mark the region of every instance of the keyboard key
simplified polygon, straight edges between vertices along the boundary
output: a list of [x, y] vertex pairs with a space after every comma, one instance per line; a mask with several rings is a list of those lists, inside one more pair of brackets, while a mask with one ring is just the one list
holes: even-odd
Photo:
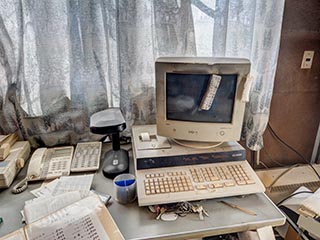
[[196, 188], [198, 190], [205, 190], [208, 188], [204, 185], [197, 185]]
[[226, 182], [225, 185], [226, 187], [230, 187], [235, 186], [235, 183], [231, 182]]
[[246, 185], [246, 181], [242, 180], [236, 182], [238, 183], [236, 184], [241, 185]]
[[213, 183], [214, 187], [217, 188], [222, 188], [223, 186], [223, 184], [221, 183]]
[[250, 184], [255, 184], [255, 181], [250, 179], [249, 179], [245, 181], [247, 182], [245, 183]]

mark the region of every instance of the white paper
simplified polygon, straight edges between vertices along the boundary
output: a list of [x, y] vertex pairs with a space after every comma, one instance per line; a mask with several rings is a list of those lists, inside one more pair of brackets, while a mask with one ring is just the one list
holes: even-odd
[[249, 75], [248, 75], [245, 82], [243, 91], [241, 99], [242, 102], [249, 102], [250, 98], [250, 92], [252, 84], [254, 79], [253, 76]]
[[26, 228], [27, 234], [30, 240], [40, 240], [44, 239], [49, 240], [57, 240], [55, 239], [64, 240], [70, 239], [77, 240], [108, 240], [109, 238], [102, 225], [95, 211], [104, 206], [103, 205], [97, 196], [90, 196], [75, 203], [52, 214], [47, 217], [33, 223]]
[[19, 235], [13, 235], [15, 236], [11, 236], [5, 239], [6, 240], [24, 240], [26, 239]]
[[39, 197], [47, 197], [52, 196], [52, 192], [55, 187], [57, 184], [59, 180], [60, 179], [56, 179], [48, 183], [44, 182], [41, 187], [34, 190], [30, 191], [34, 196]]
[[320, 187], [315, 193], [310, 196], [310, 195], [304, 200], [302, 201], [301, 206], [305, 208], [312, 211], [315, 215], [319, 216], [320, 214]]
[[90, 173], [90, 175], [69, 176], [65, 176], [61, 177], [52, 191], [52, 195], [55, 196], [66, 192], [75, 191], [79, 191], [82, 198], [88, 196], [89, 194], [94, 175]]
[[[299, 214], [298, 209], [300, 208], [302, 201], [311, 196], [311, 194], [309, 193], [300, 193], [302, 194], [298, 194], [291, 197], [282, 203], [281, 205], [286, 207], [294, 211], [298, 214]], [[293, 194], [304, 191], [308, 191], [312, 192], [309, 189], [303, 186], [300, 187], [300, 188], [296, 190]]]
[[25, 217], [23, 209], [22, 211], [21, 209], [20, 213], [22, 217], [22, 221], [21, 219], [22, 223], [25, 223]]
[[29, 234], [30, 240], [40, 240], [44, 239], [49, 240], [57, 240], [55, 239], [64, 240], [72, 239], [75, 240], [109, 240], [108, 236], [104, 230], [96, 214], [93, 212], [89, 214], [70, 222], [67, 224], [60, 222], [53, 225], [45, 228], [41, 228], [33, 229], [31, 236]]
[[73, 192], [69, 192], [53, 197], [40, 198], [34, 199], [25, 203], [24, 210], [25, 220], [27, 224], [31, 223], [44, 217], [75, 202], [80, 200], [81, 198], [80, 194], [77, 190]]
[[0, 240], [26, 240], [23, 229], [22, 228], [18, 230], [7, 235], [3, 237], [0, 237]]
[[[298, 211], [300, 207], [302, 202], [307, 198], [310, 197], [311, 193], [301, 193], [293, 196], [283, 202], [281, 205], [286, 207], [298, 214], [299, 214], [299, 211]], [[276, 229], [280, 236], [284, 238], [285, 237], [288, 230], [289, 225], [286, 221], [285, 225], [280, 226], [276, 227]], [[311, 190], [303, 186], [302, 186], [296, 190], [293, 194], [304, 191], [309, 191], [311, 192]]]

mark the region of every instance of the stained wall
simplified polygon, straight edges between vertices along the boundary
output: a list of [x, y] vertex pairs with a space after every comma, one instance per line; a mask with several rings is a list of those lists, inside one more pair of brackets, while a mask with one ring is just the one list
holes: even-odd
[[[276, 133], [287, 143], [300, 153], [302, 154], [305, 159], [310, 160], [320, 120], [320, 0], [287, 0], [285, 6], [278, 63], [274, 88], [274, 93], [271, 105], [270, 120], [270, 124]], [[261, 152], [261, 159], [267, 166], [272, 167], [297, 163], [304, 162], [297, 154], [290, 150], [272, 136], [267, 129], [264, 135], [264, 147]], [[312, 68], [307, 70], [300, 69], [303, 53], [306, 49], [315, 51]]]

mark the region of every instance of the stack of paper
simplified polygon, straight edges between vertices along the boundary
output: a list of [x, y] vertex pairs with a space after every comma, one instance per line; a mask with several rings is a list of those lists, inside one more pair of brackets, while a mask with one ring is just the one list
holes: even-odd
[[85, 197], [89, 196], [94, 174], [89, 175], [69, 176], [65, 176], [58, 179], [52, 181], [47, 184], [42, 184], [44, 185], [39, 188], [30, 192], [38, 197], [25, 202], [24, 210], [20, 213], [24, 216], [24, 221], [28, 224], [48, 215], [64, 207]]
[[67, 176], [42, 185], [39, 189], [31, 191], [37, 197], [26, 202], [22, 212], [27, 224], [24, 228], [20, 229], [1, 238], [0, 240], [38, 240], [42, 239], [51, 240], [66, 240], [70, 239], [75, 240], [95, 240], [124, 239], [122, 235], [105, 206], [97, 195], [92, 193], [90, 190], [94, 174], [89, 175]]
[[69, 205], [81, 199], [80, 193], [77, 191], [73, 191], [75, 192], [70, 192], [64, 193], [60, 195], [52, 197], [44, 197], [36, 198], [26, 202], [23, 211], [24, 211], [25, 221], [28, 224], [36, 221]]
[[45, 184], [39, 188], [32, 191], [30, 192], [37, 197], [47, 197], [56, 196], [63, 193], [75, 191], [79, 191], [81, 197], [85, 197], [89, 195], [94, 175], [92, 174], [88, 174], [90, 175], [67, 176], [63, 176], [58, 179], [56, 179], [47, 184]]
[[[313, 194], [311, 190], [303, 186], [302, 186], [294, 192], [292, 194], [293, 196], [284, 201], [281, 205], [282, 206], [284, 206], [290, 209], [298, 214], [300, 212], [298, 211], [301, 206], [303, 201], [305, 200]], [[308, 193], [309, 192], [311, 193]]]
[[315, 217], [320, 216], [320, 190], [319, 188], [316, 192], [301, 202], [301, 205], [299, 209], [299, 213], [306, 216]]
[[70, 239], [75, 240], [93, 240], [98, 239], [103, 240], [116, 239], [114, 240], [124, 239], [122, 235], [105, 206], [96, 195], [90, 195], [90, 196], [80, 200], [49, 215], [27, 225], [24, 228], [14, 232], [0, 239], [1, 240], [36, 240], [40, 239], [53, 240], [59, 239], [64, 240]]

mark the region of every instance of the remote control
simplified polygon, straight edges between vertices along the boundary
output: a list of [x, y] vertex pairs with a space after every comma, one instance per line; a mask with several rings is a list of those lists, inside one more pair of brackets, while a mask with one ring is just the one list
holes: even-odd
[[100, 160], [102, 143], [100, 142], [84, 142], [82, 143], [78, 143], [74, 154], [71, 166], [71, 172], [96, 171], [95, 170], [99, 169]]

